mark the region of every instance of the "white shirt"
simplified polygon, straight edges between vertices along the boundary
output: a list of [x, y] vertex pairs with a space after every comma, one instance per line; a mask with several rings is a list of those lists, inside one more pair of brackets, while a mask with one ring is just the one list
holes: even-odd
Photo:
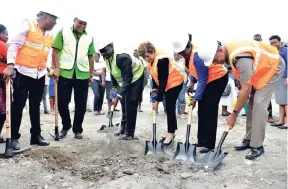
[[[96, 71], [103, 68], [106, 68], [106, 81], [111, 81], [111, 78], [110, 73], [106, 66], [106, 63], [101, 61], [98, 63], [94, 62], [94, 70], [96, 70]], [[93, 79], [98, 80], [100, 80], [99, 76], [93, 76]]]
[[[37, 68], [31, 68], [24, 66], [18, 65], [16, 62], [16, 58], [18, 51], [23, 45], [25, 43], [26, 37], [30, 29], [30, 25], [28, 21], [26, 20], [21, 23], [17, 33], [11, 39], [7, 53], [7, 63], [12, 63], [14, 64], [14, 68], [17, 69], [18, 72], [26, 76], [36, 79], [38, 79], [46, 75], [47, 71], [47, 69], [40, 70]], [[44, 35], [42, 36], [44, 37], [50, 34], [50, 31], [46, 31]]]

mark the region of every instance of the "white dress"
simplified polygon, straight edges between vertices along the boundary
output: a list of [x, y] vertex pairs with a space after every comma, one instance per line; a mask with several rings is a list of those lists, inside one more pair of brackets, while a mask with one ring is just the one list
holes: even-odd
[[232, 108], [233, 110], [233, 101], [234, 103], [237, 99], [237, 93], [235, 84], [234, 80], [230, 77], [229, 78], [228, 83], [231, 87], [231, 92], [229, 96], [222, 96], [220, 100], [219, 106], [227, 106], [228, 108]]

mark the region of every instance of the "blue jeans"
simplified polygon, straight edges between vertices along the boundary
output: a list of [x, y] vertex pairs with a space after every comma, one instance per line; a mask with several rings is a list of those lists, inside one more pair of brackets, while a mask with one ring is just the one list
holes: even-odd
[[184, 82], [182, 86], [182, 88], [178, 97], [178, 102], [176, 108], [177, 108], [177, 112], [180, 114], [181, 114], [181, 110], [180, 105], [184, 105], [186, 104], [185, 100], [185, 96], [186, 90], [187, 82]]
[[[163, 104], [165, 114], [167, 112], [166, 107], [165, 95], [163, 95], [163, 100], [162, 102]], [[153, 83], [152, 78], [149, 78], [149, 84], [151, 89], [153, 89]], [[151, 100], [150, 101], [151, 103]]]
[[92, 88], [94, 95], [94, 111], [101, 111], [102, 109], [103, 102], [104, 98], [105, 88], [100, 85], [100, 81], [94, 79], [92, 84]]

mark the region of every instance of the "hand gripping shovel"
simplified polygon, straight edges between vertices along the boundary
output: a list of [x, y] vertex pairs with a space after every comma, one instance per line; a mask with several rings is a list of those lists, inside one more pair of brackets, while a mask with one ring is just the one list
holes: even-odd
[[227, 135], [231, 128], [227, 127], [226, 131], [224, 131], [222, 136], [217, 147], [217, 148], [216, 152], [212, 151], [207, 152], [205, 155], [199, 162], [204, 165], [206, 169], [211, 168], [209, 169], [215, 170], [215, 169], [222, 161], [226, 156], [229, 153], [227, 152], [222, 152], [222, 146]]
[[55, 99], [55, 103], [54, 107], [55, 111], [55, 132], [54, 134], [56, 135], [54, 135], [50, 133], [49, 134], [53, 137], [55, 141], [59, 141], [59, 135], [58, 120], [58, 82], [55, 78], [54, 81], [54, 87]]
[[[109, 128], [114, 127], [113, 123], [112, 122], [114, 110], [114, 104], [113, 106], [112, 104], [110, 113], [109, 117], [109, 121], [108, 126], [106, 125], [101, 125], [100, 130], [99, 128], [98, 132], [102, 132], [106, 129]], [[118, 123], [114, 125], [116, 126], [117, 127], [118, 127], [120, 123]]]
[[188, 121], [186, 133], [186, 140], [184, 144], [180, 142], [178, 142], [175, 154], [174, 155], [174, 159], [177, 160], [181, 160], [195, 162], [196, 160], [196, 145], [194, 144], [190, 144], [189, 142], [190, 134], [192, 119], [192, 106], [190, 106], [189, 116]]
[[151, 142], [150, 141], [146, 141], [145, 151], [145, 155], [158, 154], [163, 154], [164, 152], [164, 147], [163, 142], [159, 141], [156, 140], [156, 112], [153, 108], [153, 113], [152, 111], [153, 117], [153, 138]]
[[11, 82], [10, 78], [6, 80], [6, 147], [4, 156], [7, 158], [9, 158], [13, 157], [13, 156], [24, 152], [32, 148], [28, 148], [17, 150], [13, 150], [12, 146], [11, 135], [11, 99]]

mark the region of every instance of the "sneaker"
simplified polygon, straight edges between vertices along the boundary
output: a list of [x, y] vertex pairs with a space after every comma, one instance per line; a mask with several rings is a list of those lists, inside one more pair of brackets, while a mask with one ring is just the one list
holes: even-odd
[[94, 111], [94, 115], [100, 115], [99, 111]]

